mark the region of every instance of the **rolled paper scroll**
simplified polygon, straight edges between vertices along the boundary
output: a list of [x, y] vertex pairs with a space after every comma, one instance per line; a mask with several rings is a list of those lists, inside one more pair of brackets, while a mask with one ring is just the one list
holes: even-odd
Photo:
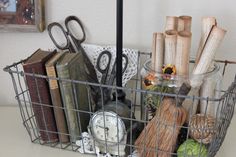
[[195, 66], [197, 65], [200, 59], [202, 52], [203, 49], [205, 44], [210, 32], [211, 32], [212, 27], [216, 25], [217, 24], [216, 19], [215, 17], [203, 17], [202, 20], [201, 36], [201, 37], [197, 53], [195, 62]]
[[[187, 98], [189, 99], [185, 99], [182, 105], [185, 109], [186, 109], [187, 113], [186, 123], [188, 123], [192, 116], [196, 114], [198, 108], [199, 100], [197, 99], [193, 99]], [[193, 97], [198, 97], [199, 95], [199, 93], [200, 87], [198, 87], [192, 88], [191, 86], [191, 89], [188, 94], [187, 96], [191, 97], [195, 96]]]
[[191, 46], [191, 41], [192, 33], [188, 31], [182, 31], [178, 33], [177, 37], [177, 41], [176, 54], [175, 58], [176, 74], [180, 76], [188, 76], [189, 74], [189, 58]]
[[177, 31], [173, 30], [169, 30], [165, 31], [165, 48], [164, 63], [165, 65], [170, 64], [175, 65], [175, 57], [176, 51], [177, 35]]
[[191, 28], [192, 18], [191, 16], [180, 16], [178, 19], [178, 31], [187, 31], [191, 32]]
[[[204, 78], [204, 75], [200, 75], [206, 73], [207, 73], [211, 65], [213, 59], [215, 55], [217, 49], [225, 36], [226, 30], [220, 28], [216, 26], [213, 26], [212, 30], [205, 45], [201, 56], [199, 62], [196, 67], [197, 68], [193, 69], [193, 75], [191, 75], [190, 81], [191, 89], [188, 95], [191, 95], [198, 96], [199, 90]], [[195, 104], [199, 101], [195, 100], [194, 99], [191, 103], [189, 100], [186, 100], [183, 104], [184, 108], [189, 112], [189, 116], [187, 120], [188, 120], [192, 117], [190, 116], [196, 113], [197, 104], [196, 106]], [[204, 108], [204, 106], [201, 107]]]
[[[216, 86], [217, 86], [215, 81], [213, 79], [212, 81], [213, 77], [212, 79], [206, 79], [203, 83], [200, 90], [200, 96], [206, 98], [206, 97], [211, 98], [215, 98], [216, 96]], [[200, 113], [210, 115], [215, 118], [216, 118], [216, 116], [218, 105], [219, 103], [214, 102], [216, 101], [211, 101], [203, 100], [204, 99], [200, 100]]]
[[[212, 30], [210, 34], [202, 52], [200, 59], [198, 63], [193, 71], [193, 75], [203, 74], [207, 72], [215, 56], [217, 48], [219, 47], [226, 33], [226, 30], [223, 29], [216, 26], [213, 26]], [[194, 79], [190, 80], [191, 86], [193, 87], [200, 86], [202, 82], [201, 82], [202, 80], [198, 78], [196, 79]]]
[[[177, 40], [176, 62], [176, 74], [182, 76], [183, 79], [188, 78], [189, 74], [189, 58], [191, 46], [191, 43], [192, 33], [188, 31], [182, 31], [178, 33]], [[198, 106], [198, 100], [196, 99], [185, 99], [182, 105], [187, 111], [188, 114], [187, 115], [186, 122], [188, 122], [191, 117], [196, 113]], [[201, 87], [195, 88], [190, 87], [192, 88], [191, 89], [187, 96], [199, 96], [199, 88]], [[185, 80], [180, 80], [183, 81], [187, 81]]]
[[156, 54], [156, 39], [157, 33], [153, 33], [152, 47], [152, 54], [151, 63], [153, 70], [155, 68], [155, 64]]
[[[221, 91], [219, 90], [221, 85], [221, 81], [218, 80], [221, 79], [221, 75], [219, 74], [216, 75], [218, 76], [214, 75], [216, 77], [208, 77], [204, 78], [203, 84], [201, 85], [200, 92], [200, 97], [209, 98], [208, 100], [202, 99], [200, 101], [200, 113], [210, 115], [215, 118], [216, 118], [220, 115], [216, 115], [220, 113], [219, 110], [221, 110], [221, 108], [222, 104], [217, 101], [213, 101], [210, 99], [219, 99], [221, 96]], [[213, 61], [213, 63], [209, 69], [207, 70], [210, 71], [215, 71], [216, 67]]]
[[154, 70], [157, 72], [161, 72], [164, 60], [164, 34], [162, 33], [156, 33], [156, 46], [155, 50], [156, 48], [155, 62], [155, 66]]
[[174, 16], [166, 16], [166, 20], [165, 31], [168, 30], [176, 30], [177, 32], [178, 26], [178, 17]]

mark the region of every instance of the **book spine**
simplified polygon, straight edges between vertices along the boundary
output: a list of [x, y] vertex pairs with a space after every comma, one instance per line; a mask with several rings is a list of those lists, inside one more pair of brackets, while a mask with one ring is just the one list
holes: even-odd
[[[59, 80], [59, 84], [62, 98], [65, 109], [65, 113], [68, 126], [69, 134], [70, 132], [70, 138], [71, 142], [75, 142], [79, 139], [80, 133], [78, 120], [76, 108], [73, 96], [73, 89], [72, 84], [71, 82], [63, 81], [61, 80], [60, 82]], [[70, 77], [69, 71], [68, 67], [64, 66], [57, 66], [57, 73], [59, 78], [65, 79], [69, 79]]]
[[[62, 103], [61, 94], [59, 89], [58, 82], [56, 79], [51, 79], [49, 80], [50, 92], [52, 101], [54, 108], [54, 112], [57, 128], [59, 136], [60, 142], [65, 143], [69, 142], [68, 130], [66, 121], [65, 116], [65, 115]], [[50, 77], [56, 77], [56, 70], [54, 65], [46, 67], [47, 75]]]
[[[74, 96], [76, 104], [76, 108], [81, 111], [84, 111], [82, 112], [78, 112], [78, 117], [79, 123], [81, 126], [81, 130], [84, 131], [82, 132], [87, 131], [87, 127], [89, 123], [90, 115], [89, 113], [85, 113], [91, 111], [89, 105], [88, 89], [85, 84], [74, 83]], [[71, 78], [75, 79], [73, 80], [86, 81], [85, 69], [83, 65], [83, 57], [79, 55], [75, 58], [74, 63], [70, 65], [71, 73]]]
[[[49, 91], [49, 87], [47, 82], [46, 79], [27, 75], [25, 76], [32, 104], [33, 111], [35, 116], [36, 122], [38, 126], [39, 132], [42, 140], [46, 142], [54, 142], [58, 141], [58, 137], [56, 133], [57, 132], [56, 125], [53, 112], [52, 104]], [[44, 66], [44, 64], [40, 63], [32, 65], [25, 65], [23, 66], [24, 70], [24, 72], [29, 73], [45, 75], [46, 73]]]

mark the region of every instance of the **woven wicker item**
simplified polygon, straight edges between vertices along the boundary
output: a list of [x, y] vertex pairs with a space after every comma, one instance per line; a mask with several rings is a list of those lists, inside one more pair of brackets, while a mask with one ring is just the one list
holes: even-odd
[[208, 115], [200, 114], [196, 114], [191, 118], [190, 127], [190, 136], [197, 141], [201, 143], [207, 144], [210, 143], [213, 137], [215, 132], [214, 128], [215, 124], [215, 119], [212, 117]]

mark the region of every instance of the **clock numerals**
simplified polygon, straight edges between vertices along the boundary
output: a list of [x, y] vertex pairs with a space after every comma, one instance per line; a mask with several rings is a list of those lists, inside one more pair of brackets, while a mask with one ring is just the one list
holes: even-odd
[[109, 144], [115, 144], [121, 141], [124, 135], [124, 129], [122, 121], [115, 113], [109, 112], [98, 112], [93, 118], [92, 124], [93, 136], [98, 140], [103, 143], [109, 142], [107, 143]]
[[110, 117], [106, 116], [106, 122], [109, 122], [109, 118]]
[[96, 122], [99, 124], [103, 123], [102, 122], [100, 119]]

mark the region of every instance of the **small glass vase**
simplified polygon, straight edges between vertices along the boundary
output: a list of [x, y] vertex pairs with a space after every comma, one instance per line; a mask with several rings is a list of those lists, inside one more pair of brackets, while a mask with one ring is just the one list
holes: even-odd
[[188, 83], [191, 87], [191, 89], [187, 96], [182, 104], [185, 109], [186, 109], [188, 113], [188, 118], [186, 119], [186, 123], [194, 114], [199, 113], [210, 115], [216, 118], [220, 112], [219, 112], [221, 107], [218, 100], [218, 102], [213, 99], [219, 99], [221, 95], [220, 92], [221, 88], [222, 76], [220, 72], [220, 68], [218, 64], [214, 62], [207, 72], [203, 74], [195, 75], [191, 74], [194, 67], [194, 60], [190, 60], [189, 68], [190, 74], [187, 76], [171, 74], [170, 73], [176, 71], [173, 69], [169, 70], [169, 75], [162, 72], [153, 70], [152, 63], [151, 65], [151, 60], [147, 60], [144, 64], [141, 70], [142, 84], [142, 89], [148, 92], [142, 93], [141, 100], [142, 103], [141, 108], [141, 119], [147, 121], [152, 119], [162, 100], [164, 95], [169, 94], [174, 97], [183, 83]]

